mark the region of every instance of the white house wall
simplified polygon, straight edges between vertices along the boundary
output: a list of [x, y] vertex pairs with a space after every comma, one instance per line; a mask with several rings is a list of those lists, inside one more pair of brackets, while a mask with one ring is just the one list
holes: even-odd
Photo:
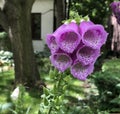
[[[30, 12], [35, 13], [41, 13], [41, 39], [43, 40], [33, 40], [33, 46], [35, 51], [43, 51], [45, 42], [46, 34], [54, 32], [53, 31], [53, 0], [36, 0], [34, 4], [33, 3], [32, 11]], [[0, 6], [2, 9], [4, 2], [4, 0], [0, 0]]]
[[4, 0], [0, 0], [0, 8], [4, 8], [3, 7], [5, 1]]
[[33, 46], [35, 51], [43, 51], [45, 42], [46, 36], [48, 33], [52, 33], [53, 31], [53, 0], [36, 0], [34, 4], [33, 3], [32, 13], [39, 13], [40, 11], [41, 15], [41, 39], [43, 40], [33, 40]]

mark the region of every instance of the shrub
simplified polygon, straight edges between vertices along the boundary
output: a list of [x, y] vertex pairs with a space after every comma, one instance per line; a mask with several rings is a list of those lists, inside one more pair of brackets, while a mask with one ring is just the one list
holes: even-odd
[[0, 32], [0, 49], [7, 51], [5, 50], [9, 51], [7, 50], [11, 51], [11, 47], [10, 40], [8, 37], [8, 34], [5, 32]]
[[[104, 63], [102, 69], [104, 71], [96, 72], [94, 75], [94, 79], [96, 87], [97, 86], [99, 93], [98, 101], [99, 103], [100, 110], [110, 110], [112, 112], [119, 112], [120, 110], [120, 73], [118, 69], [120, 65], [120, 62], [117, 62], [120, 61], [119, 59], [117, 60], [117, 59], [115, 60], [109, 60]], [[114, 66], [116, 63], [117, 67]]]

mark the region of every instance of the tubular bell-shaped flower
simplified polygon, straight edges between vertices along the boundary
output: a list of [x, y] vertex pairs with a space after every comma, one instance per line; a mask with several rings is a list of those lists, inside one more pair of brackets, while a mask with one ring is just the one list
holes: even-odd
[[115, 14], [120, 11], [120, 1], [115, 1], [111, 3], [110, 6], [112, 10]]
[[61, 51], [57, 51], [59, 52], [55, 53], [50, 56], [51, 62], [59, 71], [63, 72], [68, 68], [71, 66], [72, 62], [72, 61], [71, 57], [67, 54]]
[[48, 34], [47, 37], [46, 41], [49, 48], [50, 48], [52, 54], [53, 53], [55, 52], [58, 51], [59, 48], [57, 44], [55, 39], [56, 39], [54, 35], [52, 34]]
[[94, 49], [90, 47], [84, 45], [80, 47], [77, 51], [76, 55], [78, 60], [85, 65], [92, 63], [95, 61], [97, 61], [95, 60], [99, 57], [100, 53], [100, 50], [96, 49]]
[[82, 41], [85, 45], [90, 47], [94, 49], [100, 49], [101, 47], [105, 42], [107, 38], [108, 33], [105, 31], [103, 26], [98, 24], [95, 24], [90, 21], [84, 21], [80, 23], [80, 32], [82, 37]]
[[72, 75], [76, 78], [80, 80], [85, 80], [89, 74], [91, 74], [93, 72], [94, 66], [93, 64], [84, 65], [80, 62], [78, 61], [80, 60], [76, 60], [72, 66], [70, 70]]
[[89, 74], [90, 75], [93, 72], [94, 68], [94, 64], [97, 59], [100, 55], [100, 49], [101, 47], [105, 42], [107, 38], [108, 33], [105, 31], [103, 26], [102, 25], [94, 24], [93, 22], [89, 21], [84, 21], [80, 23], [80, 25], [74, 22], [67, 23], [62, 25], [52, 34], [47, 35], [47, 39], [46, 39], [48, 47], [49, 47], [51, 51], [51, 55], [50, 58], [51, 62], [59, 71], [63, 72], [67, 69], [70, 68], [70, 71], [72, 75], [76, 78], [80, 80], [85, 80]]
[[111, 3], [110, 6], [112, 10], [113, 13], [117, 19], [117, 21], [120, 25], [120, 1], [115, 1]]
[[15, 88], [11, 95], [11, 99], [13, 100], [17, 100], [19, 96], [20, 91], [18, 86], [17, 88]]
[[46, 42], [51, 51], [51, 53], [55, 53], [56, 52], [59, 50], [59, 47], [56, 41], [57, 37], [58, 37], [62, 30], [65, 30], [63, 29], [67, 26], [64, 24], [60, 26], [59, 29], [57, 29], [54, 33], [50, 34], [48, 34], [46, 38]]
[[64, 28], [64, 29], [60, 27], [60, 29], [59, 27], [55, 33], [56, 35], [56, 41], [59, 47], [64, 51], [68, 53], [72, 53], [77, 47], [79, 44], [81, 40], [81, 37], [79, 33], [79, 28], [77, 24], [73, 22], [72, 22], [68, 24], [63, 24], [65, 25]]

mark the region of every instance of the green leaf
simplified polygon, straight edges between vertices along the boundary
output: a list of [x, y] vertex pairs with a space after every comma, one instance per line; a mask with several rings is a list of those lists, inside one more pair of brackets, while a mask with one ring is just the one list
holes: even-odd
[[63, 91], [65, 91], [67, 89], [67, 85], [64, 85], [63, 87]]
[[115, 98], [109, 102], [113, 103], [118, 104], [120, 105], [120, 96], [116, 98]]
[[7, 33], [5, 32], [0, 32], [0, 39], [5, 39], [7, 37]]
[[10, 108], [11, 106], [12, 108], [12, 103], [6, 103], [2, 105], [2, 110], [5, 110]]
[[41, 98], [45, 98], [46, 96], [47, 95], [43, 94], [42, 93]]
[[55, 100], [55, 105], [57, 106], [61, 105], [60, 104], [58, 96]]
[[43, 89], [43, 93], [47, 96], [50, 94], [50, 90], [44, 87]]
[[14, 114], [19, 114], [14, 110], [12, 109], [8, 109]]
[[116, 86], [119, 90], [120, 88], [120, 84], [119, 82]]
[[71, 78], [69, 75], [65, 77], [64, 80], [64, 81], [68, 82], [72, 79]]
[[64, 95], [60, 95], [62, 96], [59, 96], [59, 100], [62, 101], [64, 100]]
[[51, 68], [49, 74], [49, 75], [52, 80], [55, 76], [55, 74], [53, 70]]
[[48, 99], [44, 98], [43, 103], [44, 101], [45, 106], [48, 106], [49, 104], [49, 103]]
[[30, 105], [27, 109], [26, 114], [29, 114], [31, 107]]

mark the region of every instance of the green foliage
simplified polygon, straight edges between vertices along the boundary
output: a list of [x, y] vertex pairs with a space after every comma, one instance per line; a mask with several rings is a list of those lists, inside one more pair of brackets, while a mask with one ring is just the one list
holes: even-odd
[[5, 32], [1, 32], [0, 35], [0, 40], [7, 38], [7, 33]]
[[[115, 112], [117, 112], [120, 104], [120, 90], [119, 75], [119, 71], [116, 66], [116, 69], [114, 64], [113, 66], [115, 69], [111, 68], [112, 63], [118, 65], [119, 67], [118, 61], [120, 60], [107, 60], [102, 66], [106, 65], [108, 67], [105, 67], [103, 71], [99, 72], [96, 72], [93, 76], [94, 78], [100, 94], [99, 96], [96, 87], [92, 87], [93, 80], [91, 80], [91, 76], [88, 80], [89, 85], [90, 83], [90, 88], [85, 88], [83, 86], [84, 82], [82, 82], [73, 78], [70, 74], [68, 69], [65, 73], [60, 73], [50, 65], [49, 58], [45, 57], [44, 56], [41, 60], [44, 64], [42, 70], [41, 68], [42, 78], [45, 82], [47, 86], [47, 87], [43, 89], [43, 94], [41, 95], [39, 91], [35, 91], [35, 87], [32, 91], [27, 91], [28, 87], [26, 90], [23, 86], [20, 91], [22, 92], [18, 99], [19, 100], [13, 101], [10, 100], [9, 97], [13, 90], [12, 85], [11, 85], [13, 77], [13, 73], [7, 72], [0, 73], [0, 80], [1, 78], [0, 87], [1, 87], [0, 92], [1, 93], [0, 98], [1, 105], [3, 105], [7, 103], [12, 103], [12, 105], [1, 112], [0, 113], [5, 114], [21, 114], [19, 113], [28, 114], [109, 114], [108, 112], [109, 110]], [[113, 69], [111, 70], [108, 69]]]
[[12, 107], [12, 103], [3, 103], [5, 104], [0, 104], [0, 113], [4, 112], [3, 111], [7, 110]]
[[[59, 73], [56, 69], [52, 69], [52, 67], [49, 73], [49, 76], [48, 76], [50, 79], [47, 78], [47, 82], [50, 81], [50, 86], [48, 83], [48, 88], [44, 88], [43, 95], [41, 96], [42, 100], [40, 107], [39, 114], [94, 114], [94, 112], [99, 114], [110, 114], [106, 111], [102, 111], [98, 110], [98, 106], [96, 109], [93, 109], [96, 111], [93, 111], [89, 105], [90, 102], [88, 101], [91, 99], [86, 100], [86, 99], [83, 87], [82, 84], [85, 83], [75, 79], [70, 75], [69, 70], [64, 73]], [[89, 96], [89, 94], [93, 94], [95, 93], [91, 90], [90, 89], [86, 96]], [[92, 108], [96, 108], [95, 107], [93, 104], [92, 107]], [[81, 98], [79, 99], [77, 98], [81, 96]], [[95, 102], [93, 101], [91, 100], [91, 102]]]
[[23, 114], [25, 111], [23, 103], [24, 105], [24, 100], [23, 96], [24, 98], [25, 88], [21, 85], [17, 87], [19, 87], [19, 94], [17, 99], [13, 100], [12, 101], [12, 102], [14, 106], [13, 110], [12, 108], [11, 110], [13, 113], [14, 114]]
[[102, 66], [102, 70], [103, 72], [107, 70], [119, 70], [120, 68], [120, 59], [114, 58], [113, 58], [109, 60], [105, 60], [104, 64]]
[[69, 81], [69, 77], [62, 73], [57, 72], [59, 71], [54, 70], [53, 73], [51, 70], [50, 73], [51, 80], [52, 80], [54, 84], [53, 83], [53, 88], [50, 89], [46, 88], [43, 89], [43, 93], [45, 93], [40, 97], [44, 100], [43, 101], [40, 105], [40, 109], [39, 114], [63, 114], [65, 113], [64, 109], [65, 105], [67, 102], [64, 97], [65, 97], [65, 93], [67, 84], [67, 81]]
[[5, 32], [0, 32], [0, 51], [1, 49], [7, 51], [9, 50], [10, 52], [11, 48], [10, 39], [8, 38], [8, 34]]
[[71, 11], [71, 15], [70, 19], [64, 20], [63, 23], [69, 23], [73, 21], [74, 21], [78, 24], [80, 24], [80, 22], [84, 20], [84, 21], [88, 21], [89, 19], [89, 17], [88, 16], [84, 16], [84, 17], [81, 15], [80, 15], [77, 13], [73, 11]]
[[88, 15], [93, 22], [103, 24], [105, 26], [107, 26], [107, 22], [110, 14], [111, 14], [111, 12], [109, 8], [110, 3], [114, 1], [112, 0], [95, 0], [97, 1], [93, 0], [72, 0], [71, 9], [72, 11], [77, 12], [79, 13], [77, 14], [84, 16]]
[[44, 47], [44, 50], [40, 52], [39, 51], [33, 52], [35, 53], [35, 57], [38, 58], [43, 58], [41, 59], [45, 58], [48, 58], [50, 56], [50, 52], [48, 47], [47, 46], [46, 44]]
[[[1, 107], [0, 114], [13, 114], [17, 113], [20, 109], [25, 112], [21, 114], [38, 114], [39, 105], [40, 101], [40, 93], [41, 95], [40, 91], [33, 89], [35, 90], [30, 90], [28, 91], [23, 87], [22, 86], [23, 90], [20, 96], [19, 97], [19, 101], [11, 101], [11, 98], [10, 97], [13, 90], [14, 71], [12, 70], [5, 72], [1, 72], [0, 75], [0, 105]], [[10, 104], [12, 105], [7, 105]], [[21, 99], [23, 100], [20, 100]], [[7, 108], [4, 108], [5, 107]]]
[[119, 108], [120, 104], [120, 70], [119, 72], [120, 64], [120, 60], [118, 59], [113, 59], [111, 60], [105, 61], [104, 65], [103, 63], [102, 70], [104, 70], [100, 72], [96, 72], [94, 75], [94, 78], [95, 84], [97, 87], [99, 92], [99, 96], [98, 98], [99, 102], [99, 106], [100, 110], [110, 110], [112, 112], [120, 112], [120, 106]]
[[51, 66], [50, 61], [48, 58], [49, 58], [50, 54], [49, 48], [48, 48], [46, 44], [45, 47], [43, 51], [41, 52], [37, 52], [39, 51], [34, 52], [35, 54], [37, 65], [41, 68], [39, 69], [40, 71], [38, 72], [43, 73], [40, 75], [42, 75], [46, 74], [44, 75], [48, 74]]
[[11, 113], [12, 111], [12, 114], [29, 114], [31, 108], [31, 104], [30, 103], [27, 107], [25, 104], [27, 104], [24, 102], [26, 102], [25, 98], [26, 100], [26, 96], [25, 93], [26, 95], [25, 88], [25, 87], [21, 85], [17, 86], [19, 87], [19, 91], [18, 98], [17, 99], [13, 99], [11, 100], [12, 102], [13, 107], [9, 109]]
[[1, 66], [8, 65], [10, 65], [10, 67], [13, 63], [13, 53], [8, 51], [5, 51], [1, 50], [0, 53], [0, 60]]

